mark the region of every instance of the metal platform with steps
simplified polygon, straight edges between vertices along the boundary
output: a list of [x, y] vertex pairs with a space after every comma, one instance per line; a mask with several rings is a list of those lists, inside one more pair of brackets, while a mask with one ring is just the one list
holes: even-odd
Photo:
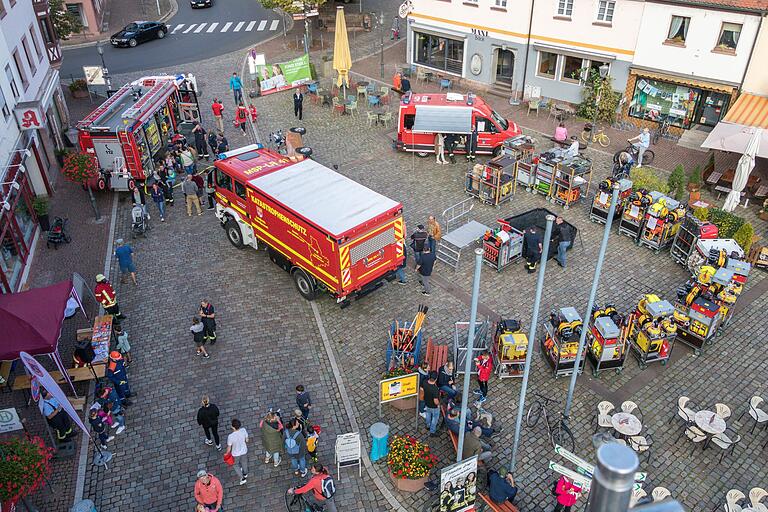
[[442, 237], [437, 250], [437, 259], [450, 266], [456, 270], [459, 266], [461, 254], [463, 249], [478, 242], [490, 228], [476, 221], [470, 219], [470, 214], [475, 204], [472, 198], [468, 198], [446, 209], [442, 215], [446, 234]]

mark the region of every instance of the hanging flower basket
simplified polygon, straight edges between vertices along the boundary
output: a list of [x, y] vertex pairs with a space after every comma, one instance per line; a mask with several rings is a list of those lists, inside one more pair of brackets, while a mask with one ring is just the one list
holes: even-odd
[[415, 492], [421, 490], [428, 477], [431, 470], [436, 464], [438, 458], [431, 453], [429, 446], [420, 442], [412, 436], [396, 436], [392, 439], [387, 459], [388, 468], [393, 482], [398, 489], [407, 492]]
[[40, 437], [35, 436], [30, 438], [19, 437], [0, 442], [0, 475], [4, 475], [0, 487], [0, 502], [3, 506], [3, 511], [15, 504], [21, 499], [31, 494], [41, 486], [50, 473], [50, 461], [53, 455], [53, 449], [46, 446]]

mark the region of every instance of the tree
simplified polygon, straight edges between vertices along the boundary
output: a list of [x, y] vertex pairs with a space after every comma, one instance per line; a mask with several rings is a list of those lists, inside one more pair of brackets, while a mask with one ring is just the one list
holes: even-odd
[[270, 9], [279, 9], [289, 14], [297, 14], [302, 13], [306, 10], [317, 9], [327, 0], [312, 0], [308, 1], [296, 0], [259, 0], [263, 7]]
[[682, 164], [678, 164], [669, 177], [667, 183], [671, 194], [673, 194], [675, 199], [681, 200], [685, 192], [686, 178], [684, 168]]
[[93, 194], [91, 184], [100, 175], [98, 161], [94, 155], [87, 153], [77, 153], [71, 152], [64, 156], [64, 164], [62, 167], [62, 172], [69, 181], [79, 184], [88, 191], [93, 210], [97, 221], [101, 219]]
[[64, 4], [64, 0], [48, 0], [50, 11], [50, 18], [55, 31], [59, 39], [63, 40], [67, 40], [71, 35], [79, 33], [83, 28], [81, 21], [78, 17], [68, 11]]
[[585, 73], [586, 77], [582, 91], [582, 103], [580, 103], [577, 110], [577, 114], [581, 117], [588, 119], [593, 119], [596, 107], [595, 105], [598, 92], [600, 97], [597, 107], [597, 120], [610, 123], [614, 121], [621, 94], [613, 90], [612, 86], [613, 78], [609, 76], [605, 79], [601, 79], [598, 71], [591, 68], [580, 70], [579, 74]]

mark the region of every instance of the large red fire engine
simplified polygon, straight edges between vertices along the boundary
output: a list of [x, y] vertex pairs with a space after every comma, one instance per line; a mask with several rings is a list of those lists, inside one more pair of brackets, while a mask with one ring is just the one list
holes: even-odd
[[215, 181], [216, 215], [220, 220], [231, 243], [237, 247], [265, 245], [272, 261], [291, 274], [300, 294], [308, 300], [314, 299], [319, 291], [326, 290], [344, 306], [351, 296], [364, 294], [377, 288], [384, 279], [391, 279], [395, 270], [402, 265], [405, 230], [402, 214], [402, 205], [310, 159], [296, 162], [257, 143], [224, 153], [223, 158], [216, 161]]
[[77, 124], [80, 150], [93, 154], [97, 157], [101, 173], [98, 183], [99, 189], [129, 190], [154, 172], [154, 161], [165, 151], [168, 143], [176, 134], [189, 134], [194, 120], [199, 119], [199, 109], [195, 88], [190, 83], [195, 79], [190, 75], [144, 77], [122, 87], [91, 113]]

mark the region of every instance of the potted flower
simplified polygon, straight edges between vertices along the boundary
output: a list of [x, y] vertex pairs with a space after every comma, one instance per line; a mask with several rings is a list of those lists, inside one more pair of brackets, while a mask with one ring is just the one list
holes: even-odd
[[429, 446], [408, 435], [403, 436], [395, 436], [390, 443], [390, 448], [387, 458], [387, 463], [391, 479], [399, 490], [407, 492], [416, 492], [422, 489], [428, 477], [431, 470], [437, 463], [437, 457], [431, 453]]
[[763, 203], [762, 207], [759, 211], [758, 216], [761, 220], [768, 221], [768, 199], [766, 199]]
[[40, 437], [35, 436], [31, 437], [16, 437], [0, 442], [0, 472], [3, 476], [3, 485], [0, 485], [0, 508], [12, 510], [14, 505], [20, 500], [31, 494], [41, 486], [50, 473], [50, 461], [53, 455], [53, 449], [46, 446]]
[[49, 216], [49, 202], [47, 198], [43, 197], [36, 197], [33, 202], [33, 208], [36, 214], [41, 229], [45, 232], [49, 231], [50, 227]]
[[[411, 364], [405, 363], [403, 365], [390, 369], [382, 374], [382, 380], [413, 374], [417, 371]], [[389, 402], [390, 405], [396, 409], [401, 410], [413, 410], [416, 406], [417, 397], [413, 396], [414, 397], [400, 399]]]
[[68, 87], [73, 98], [84, 98], [88, 97], [88, 93], [87, 82], [83, 79], [77, 79], [72, 82]]

